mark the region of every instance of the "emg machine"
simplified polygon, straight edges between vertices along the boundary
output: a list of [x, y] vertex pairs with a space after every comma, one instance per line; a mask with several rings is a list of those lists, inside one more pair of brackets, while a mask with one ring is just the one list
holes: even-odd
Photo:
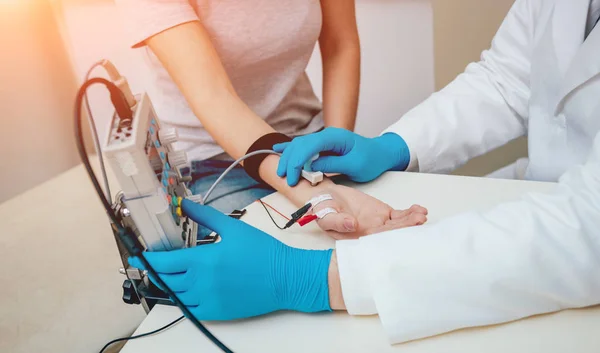
[[[188, 179], [181, 174], [180, 169], [188, 163], [185, 151], [174, 151], [170, 145], [178, 139], [176, 129], [162, 129], [148, 96], [144, 93], [135, 103], [132, 120], [124, 120], [115, 115], [110, 123], [106, 140], [102, 149], [105, 158], [116, 176], [121, 190], [118, 194], [113, 207], [125, 225], [134, 231], [141, 245], [148, 251], [168, 251], [197, 245], [197, 225], [182, 214], [180, 206], [182, 199], [192, 195], [185, 184]], [[147, 277], [137, 269], [129, 267], [127, 262], [128, 252], [120, 246], [120, 253], [124, 267], [121, 271], [128, 276], [123, 285], [123, 300], [130, 304], [142, 304], [147, 312], [154, 304], [167, 299], [165, 295], [150, 283]], [[214, 234], [200, 243], [212, 243], [218, 237]]]
[[109, 163], [116, 176], [120, 186], [119, 202], [122, 214], [126, 213], [139, 232], [141, 241], [145, 248], [151, 251], [166, 251], [195, 245], [196, 226], [183, 216], [180, 207], [181, 199], [192, 195], [183, 183], [184, 179], [178, 169], [187, 163], [185, 151], [173, 151], [169, 145], [177, 140], [177, 134], [174, 129], [162, 130], [147, 95], [143, 95], [136, 106], [134, 118], [130, 123], [124, 123], [115, 117], [111, 123], [107, 139], [103, 149], [104, 156]]

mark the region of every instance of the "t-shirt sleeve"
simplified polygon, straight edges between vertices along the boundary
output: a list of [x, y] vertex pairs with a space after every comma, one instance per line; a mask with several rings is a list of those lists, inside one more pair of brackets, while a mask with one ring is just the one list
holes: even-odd
[[128, 36], [128, 43], [134, 48], [138, 48], [144, 46], [144, 41], [151, 37], [168, 29], [187, 22], [197, 21], [199, 18], [191, 4], [186, 0], [115, 0], [118, 9]]

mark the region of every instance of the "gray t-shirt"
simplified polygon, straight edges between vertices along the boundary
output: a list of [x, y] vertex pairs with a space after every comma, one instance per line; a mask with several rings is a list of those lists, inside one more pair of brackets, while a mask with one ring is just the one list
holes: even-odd
[[[298, 135], [313, 132], [323, 127], [321, 102], [315, 95], [305, 70], [321, 31], [322, 17], [319, 0], [115, 0], [130, 34], [132, 47], [143, 47], [144, 40], [165, 30], [183, 23], [199, 20], [207, 30], [238, 95], [253, 111], [276, 130], [289, 135]], [[180, 137], [174, 148], [187, 150], [189, 160], [202, 160], [221, 154], [224, 150], [216, 144], [193, 113], [176, 85], [151, 51], [146, 49], [152, 75], [152, 84], [147, 88], [159, 118], [164, 125], [177, 128]]]

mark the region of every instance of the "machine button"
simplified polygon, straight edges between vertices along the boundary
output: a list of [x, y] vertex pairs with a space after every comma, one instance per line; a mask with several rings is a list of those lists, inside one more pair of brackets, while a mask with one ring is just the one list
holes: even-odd
[[165, 129], [160, 129], [158, 133], [160, 142], [164, 145], [173, 143], [177, 141], [178, 139], [178, 134], [176, 129], [174, 128], [167, 128]]
[[156, 148], [160, 148], [161, 146], [160, 142], [157, 140], [156, 140], [154, 144]]
[[176, 211], [177, 216], [182, 217], [182, 211], [180, 207], [178, 207], [177, 206]]
[[168, 160], [171, 165], [176, 167], [186, 165], [188, 162], [187, 155], [185, 151], [176, 151], [172, 152], [168, 152]]
[[165, 164], [165, 168], [166, 170], [170, 170], [171, 168], [169, 163], [167, 161]]
[[151, 122], [152, 125], [156, 125], [156, 120], [154, 119], [152, 119]]
[[150, 133], [153, 134], [155, 133], [155, 131], [153, 127], [151, 126], [149, 129]]
[[166, 188], [168, 185], [167, 179], [165, 178], [163, 178], [162, 181], [163, 186]]

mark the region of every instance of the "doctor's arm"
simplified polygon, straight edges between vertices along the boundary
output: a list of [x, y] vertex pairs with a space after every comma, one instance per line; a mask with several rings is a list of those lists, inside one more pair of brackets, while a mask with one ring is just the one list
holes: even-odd
[[482, 53], [481, 60], [467, 66], [466, 70], [447, 86], [410, 111], [384, 132], [394, 132], [402, 137], [409, 147], [411, 158], [409, 169], [424, 172], [448, 172], [460, 166], [473, 157], [481, 155], [525, 134], [525, 121], [528, 116], [528, 104], [530, 96], [530, 76], [533, 34], [536, 18], [532, 0], [517, 0], [503, 22], [494, 38], [490, 49]]
[[466, 213], [432, 225], [411, 229], [390, 231], [351, 241], [338, 241], [336, 251], [344, 303], [349, 313], [358, 315], [378, 313], [391, 341], [395, 343], [417, 339], [463, 328], [503, 323], [534, 315], [600, 304], [600, 155], [600, 136], [599, 132], [587, 163], [572, 168], [561, 177], [557, 190], [550, 194], [528, 194], [519, 201], [502, 204], [488, 211]]

